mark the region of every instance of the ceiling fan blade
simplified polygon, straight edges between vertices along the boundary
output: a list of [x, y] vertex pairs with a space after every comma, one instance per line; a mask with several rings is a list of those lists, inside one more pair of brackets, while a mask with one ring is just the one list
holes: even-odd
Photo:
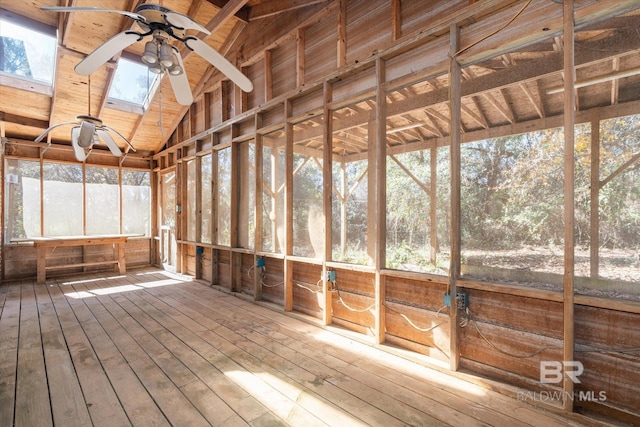
[[71, 134], [72, 146], [74, 150], [77, 161], [84, 162], [89, 155], [89, 153], [85, 152], [84, 148], [83, 148], [78, 145], [78, 141], [81, 129], [80, 126], [76, 126], [71, 129]]
[[126, 16], [137, 21], [147, 22], [146, 21], [145, 17], [139, 14], [131, 12], [119, 10], [98, 8], [99, 7], [68, 7], [48, 6], [44, 6], [39, 9], [44, 11], [61, 12], [107, 12], [118, 13]]
[[113, 139], [106, 130], [99, 128], [96, 131], [99, 136], [106, 144], [111, 152], [114, 156], [119, 157], [122, 155], [122, 152]]
[[172, 26], [187, 30], [192, 29], [197, 30], [206, 34], [210, 34], [210, 31], [206, 28], [194, 21], [189, 17], [180, 13], [169, 11], [165, 15], [165, 21]]
[[118, 34], [108, 40], [96, 49], [75, 66], [75, 70], [78, 74], [85, 75], [91, 74], [115, 55], [132, 44], [142, 39], [141, 34], [133, 31], [126, 31]]
[[189, 48], [197, 53], [209, 62], [224, 74], [245, 92], [251, 92], [253, 89], [253, 84], [241, 71], [232, 64], [222, 55], [203, 41], [194, 37], [187, 37], [184, 41], [188, 48]]
[[34, 140], [34, 142], [38, 142], [42, 141], [47, 134], [54, 129], [61, 126], [71, 124], [77, 124], [77, 122], [75, 121], [69, 121], [71, 122], [67, 122], [56, 124], [52, 126], [51, 126], [47, 129]]
[[182, 105], [191, 105], [193, 102], [193, 96], [190, 87], [187, 75], [184, 69], [184, 65], [180, 53], [176, 48], [172, 46], [175, 52], [175, 56], [178, 60], [179, 65], [183, 71], [179, 75], [174, 75], [167, 71], [170, 83], [177, 101]]
[[121, 134], [116, 130], [105, 125], [104, 126], [103, 124], [102, 129], [109, 130], [107, 131], [112, 132], [120, 137], [129, 147], [132, 151], [136, 152], [136, 150], [130, 142]]

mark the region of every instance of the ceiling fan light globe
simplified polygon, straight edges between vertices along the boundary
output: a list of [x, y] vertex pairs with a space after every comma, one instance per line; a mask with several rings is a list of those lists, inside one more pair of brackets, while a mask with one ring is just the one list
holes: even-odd
[[183, 70], [181, 66], [175, 60], [174, 65], [169, 68], [168, 69], [169, 74], [176, 76], [177, 75], [181, 75], [183, 72]]
[[173, 66], [174, 62], [174, 57], [173, 52], [170, 45], [164, 42], [160, 47], [159, 52], [159, 60], [162, 66], [169, 68]]
[[157, 48], [154, 42], [148, 41], [145, 46], [144, 52], [141, 58], [144, 63], [148, 65], [155, 65], [158, 61]]
[[162, 67], [158, 64], [154, 64], [149, 66], [149, 71], [155, 74], [161, 74], [163, 71]]

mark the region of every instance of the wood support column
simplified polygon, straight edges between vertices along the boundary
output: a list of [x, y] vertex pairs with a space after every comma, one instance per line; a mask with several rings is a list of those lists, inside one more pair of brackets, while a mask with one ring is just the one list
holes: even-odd
[[[575, 262], [574, 245], [574, 179], [575, 175], [574, 154], [575, 96], [574, 85], [575, 79], [574, 56], [574, 33], [573, 0], [565, 0], [563, 4], [564, 71], [564, 208], [564, 268], [563, 283], [564, 287], [563, 298], [563, 334], [564, 342], [563, 361], [574, 361], [574, 266]], [[567, 396], [573, 396], [574, 384], [571, 378], [565, 373], [563, 380], [563, 406], [566, 411], [573, 411], [573, 400]]]
[[437, 228], [437, 176], [438, 178], [437, 169], [437, 147], [435, 146], [430, 149], [430, 187], [429, 198], [430, 234], [429, 238], [430, 246], [429, 251], [430, 263], [436, 265], [437, 260], [436, 258], [439, 248]]
[[[241, 292], [241, 281], [242, 275], [241, 266], [242, 254], [232, 250], [240, 246], [239, 237], [240, 197], [241, 176], [242, 170], [241, 162], [242, 158], [241, 153], [241, 143], [237, 142], [232, 142], [231, 147], [231, 177], [230, 181], [231, 189], [230, 212], [230, 245], [231, 251], [230, 255], [231, 271], [231, 291], [236, 292]], [[236, 126], [231, 124], [231, 140], [233, 141], [236, 136]]]
[[599, 231], [600, 227], [599, 220], [599, 205], [600, 181], [600, 128], [599, 109], [593, 109], [591, 124], [591, 145], [590, 156], [591, 162], [590, 209], [590, 277], [595, 278], [599, 278]]
[[289, 122], [292, 112], [291, 100], [285, 101], [285, 180], [285, 216], [284, 220], [285, 228], [285, 237], [284, 252], [285, 256], [284, 275], [284, 307], [285, 311], [291, 311], [293, 308], [293, 261], [289, 258], [293, 253], [293, 156], [293, 124]]
[[323, 86], [323, 147], [322, 151], [323, 161], [323, 202], [324, 224], [324, 238], [323, 267], [322, 271], [323, 277], [323, 300], [324, 304], [322, 316], [323, 325], [329, 325], [332, 321], [332, 293], [329, 287], [330, 283], [326, 281], [326, 261], [331, 260], [332, 250], [332, 194], [333, 190], [332, 185], [332, 136], [333, 132], [331, 112], [329, 105], [332, 100], [332, 85], [326, 81]]
[[369, 174], [375, 176], [375, 185], [373, 189], [375, 193], [375, 211], [377, 212], [375, 224], [375, 242], [374, 249], [376, 318], [374, 330], [377, 343], [385, 342], [385, 303], [386, 295], [385, 276], [380, 273], [386, 266], [386, 143], [386, 93], [384, 89], [384, 84], [386, 80], [385, 63], [380, 57], [376, 61], [376, 105], [375, 128], [375, 167], [373, 168], [369, 165]]
[[450, 148], [451, 188], [450, 192], [451, 214], [450, 235], [451, 245], [451, 255], [449, 277], [449, 291], [451, 300], [450, 315], [450, 369], [456, 371], [459, 367], [459, 328], [457, 304], [455, 297], [457, 292], [457, 283], [460, 273], [461, 251], [461, 163], [460, 159], [461, 133], [461, 67], [455, 56], [459, 49], [460, 39], [459, 28], [453, 23], [450, 27], [450, 53], [451, 57], [450, 72], [450, 138], [451, 144]]
[[[255, 139], [255, 212], [254, 254], [262, 250], [263, 232], [263, 217], [262, 213], [263, 199], [263, 135], [256, 132]], [[254, 288], [254, 300], [262, 300], [262, 291], [261, 268], [257, 268], [257, 256], [254, 256]], [[258, 113], [255, 116], [255, 130], [262, 128], [262, 115]]]

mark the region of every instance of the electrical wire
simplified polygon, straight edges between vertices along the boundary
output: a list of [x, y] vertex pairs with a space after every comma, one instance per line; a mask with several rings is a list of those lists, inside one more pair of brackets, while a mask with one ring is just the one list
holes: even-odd
[[[385, 303], [384, 306], [387, 309], [398, 314], [412, 326], [412, 327], [421, 332], [430, 332], [442, 325], [447, 323], [449, 322], [444, 321], [432, 326], [428, 328], [422, 328], [416, 325], [409, 317], [402, 313], [398, 311], [393, 309], [390, 307]], [[442, 308], [440, 308], [437, 313], [436, 316], [437, 317]]]
[[554, 346], [547, 346], [541, 347], [530, 353], [522, 354], [516, 354], [503, 349], [499, 347], [493, 343], [483, 334], [478, 325], [478, 323], [473, 317], [467, 306], [466, 312], [468, 316], [468, 323], [471, 323], [480, 336], [490, 347], [499, 352], [505, 355], [510, 356], [515, 358], [524, 359], [533, 357], [541, 353], [546, 350], [553, 349], [562, 349], [562, 347]]
[[266, 284], [262, 278], [261, 283], [261, 285], [264, 287], [268, 288], [272, 288], [284, 285], [285, 283], [284, 281], [273, 284]]
[[255, 265], [253, 265], [247, 269], [247, 275], [249, 279], [253, 279], [252, 275], [251, 277], [251, 272], [255, 267]]
[[375, 303], [366, 308], [362, 309], [356, 309], [352, 307], [349, 306], [343, 299], [340, 293], [340, 291], [337, 285], [337, 282], [334, 281], [333, 284], [334, 284], [334, 288], [333, 290], [337, 293], [339, 302], [350, 311], [360, 313], [367, 312], [374, 308], [376, 305]]
[[312, 293], [317, 294], [322, 293], [320, 289], [319, 288], [319, 283], [320, 282], [316, 283], [316, 288], [315, 290], [307, 286], [300, 283], [294, 283], [294, 285], [302, 288]]
[[528, 0], [518, 12], [507, 22], [501, 27], [492, 32], [478, 40], [463, 48], [458, 51], [454, 54], [452, 58], [456, 57], [465, 51], [469, 49], [487, 39], [493, 36], [503, 30], [519, 17], [527, 7], [531, 4], [532, 0]]

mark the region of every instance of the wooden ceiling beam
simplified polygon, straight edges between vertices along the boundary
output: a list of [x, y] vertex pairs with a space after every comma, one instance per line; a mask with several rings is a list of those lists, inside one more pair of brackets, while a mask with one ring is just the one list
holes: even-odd
[[272, 0], [258, 4], [249, 8], [249, 21], [253, 21], [269, 17], [292, 10], [313, 5], [320, 3], [327, 3], [327, 0]]
[[0, 111], [0, 121], [10, 123], [46, 130], [49, 126], [49, 122], [45, 120], [38, 119], [22, 116]]
[[[236, 12], [234, 16], [239, 20], [246, 24], [249, 22], [249, 18], [250, 8], [246, 6], [243, 6]], [[221, 10], [226, 4], [228, 0], [206, 0], [206, 1]], [[188, 15], [191, 16], [193, 15]]]

